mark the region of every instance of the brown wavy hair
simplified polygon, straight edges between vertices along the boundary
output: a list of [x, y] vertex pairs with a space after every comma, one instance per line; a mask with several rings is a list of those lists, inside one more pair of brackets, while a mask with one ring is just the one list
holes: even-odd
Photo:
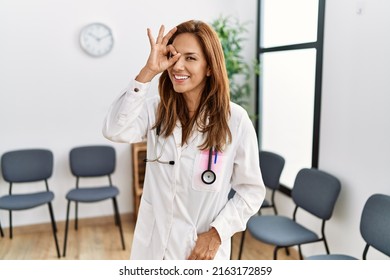
[[177, 30], [168, 43], [171, 44], [179, 34], [190, 33], [195, 35], [200, 44], [210, 71], [211, 75], [206, 78], [206, 83], [201, 95], [199, 105], [192, 118], [190, 118], [188, 109], [183, 95], [174, 91], [172, 83], [166, 70], [160, 75], [158, 90], [159, 88], [160, 102], [157, 109], [157, 116], [154, 128], [160, 127], [160, 134], [165, 137], [171, 136], [178, 120], [182, 123], [182, 145], [187, 142], [195, 123], [199, 131], [206, 134], [206, 140], [198, 147], [202, 150], [208, 149], [212, 147], [219, 151], [223, 150], [226, 144], [230, 143], [232, 136], [228, 124], [228, 119], [230, 116], [230, 103], [229, 84], [222, 47], [217, 34], [209, 25], [201, 21], [191, 20], [182, 23], [177, 26]]

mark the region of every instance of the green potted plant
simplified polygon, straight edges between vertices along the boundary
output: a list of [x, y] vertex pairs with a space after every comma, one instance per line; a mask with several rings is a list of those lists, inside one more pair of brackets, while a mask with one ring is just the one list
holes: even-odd
[[231, 16], [221, 16], [211, 23], [211, 25], [217, 33], [220, 39], [224, 53], [226, 66], [230, 85], [230, 96], [231, 100], [247, 109], [250, 103], [250, 98], [253, 87], [251, 77], [259, 73], [259, 64], [256, 58], [251, 64], [242, 57], [243, 44], [246, 39], [243, 35], [248, 32], [246, 27], [248, 23], [241, 23], [238, 19]]

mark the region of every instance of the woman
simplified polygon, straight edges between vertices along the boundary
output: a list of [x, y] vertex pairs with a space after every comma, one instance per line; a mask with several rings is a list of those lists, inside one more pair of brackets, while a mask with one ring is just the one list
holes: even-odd
[[[147, 165], [142, 197], [131, 252], [131, 259], [230, 259], [230, 238], [234, 233], [244, 230], [248, 219], [257, 212], [264, 198], [265, 189], [260, 172], [258, 154], [258, 145], [255, 131], [246, 111], [229, 101], [229, 87], [222, 49], [217, 35], [209, 25], [200, 21], [191, 20], [177, 26], [164, 35], [164, 26], [161, 26], [156, 41], [148, 28], [151, 51], [145, 66], [123, 94], [113, 103], [106, 118], [102, 134], [112, 141], [131, 143], [147, 139]], [[151, 81], [159, 73], [159, 96], [146, 96]], [[228, 194], [232, 187], [236, 192], [234, 197], [228, 201]]]

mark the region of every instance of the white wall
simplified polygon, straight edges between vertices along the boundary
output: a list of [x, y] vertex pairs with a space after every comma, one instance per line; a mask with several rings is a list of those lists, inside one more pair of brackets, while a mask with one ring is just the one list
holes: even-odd
[[[49, 184], [56, 195], [54, 209], [57, 220], [64, 220], [66, 204], [65, 192], [75, 184], [68, 167], [68, 152], [74, 146], [89, 144], [112, 144], [101, 136], [101, 127], [104, 116], [112, 100], [143, 65], [149, 51], [146, 28], [150, 27], [156, 31], [162, 22], [169, 28], [187, 19], [196, 18], [210, 22], [221, 14], [231, 14], [253, 22], [247, 51], [248, 58], [255, 53], [255, 34], [256, 0], [247, 0], [244, 6], [240, 0], [189, 1], [167, 0], [117, 1], [99, 0], [89, 1], [1, 0], [0, 5], [0, 153], [18, 148], [43, 147], [51, 149], [55, 156], [55, 170]], [[390, 193], [390, 187], [387, 174], [390, 167], [390, 114], [388, 108], [390, 102], [388, 78], [390, 62], [389, 16], [390, 2], [383, 0], [362, 1], [358, 0], [327, 0], [326, 12], [323, 81], [320, 148], [320, 168], [338, 176], [342, 183], [342, 191], [333, 217], [326, 228], [331, 251], [346, 253], [361, 257], [363, 243], [359, 231], [359, 220], [363, 205], [369, 195], [377, 192]], [[112, 27], [116, 41], [113, 51], [106, 57], [95, 59], [85, 55], [78, 45], [78, 33], [83, 26], [94, 21], [101, 21]], [[125, 144], [113, 144], [117, 150], [118, 162], [114, 180], [121, 190], [119, 206], [122, 213], [132, 212], [130, 147]], [[14, 220], [15, 225], [49, 222], [46, 206], [32, 211], [16, 213]], [[100, 207], [81, 207], [82, 217], [112, 214], [112, 203], [102, 203]], [[277, 200], [281, 214], [290, 215], [292, 210], [291, 200], [278, 193]], [[324, 252], [323, 244], [303, 246], [304, 255]], [[3, 226], [8, 227], [8, 212], [0, 211], [0, 219]], [[0, 196], [7, 193], [7, 184], [0, 177]], [[358, 3], [364, 3], [361, 16], [356, 13]], [[371, 258], [386, 258], [381, 255], [371, 251]]]
[[[329, 171], [339, 177], [342, 183], [342, 190], [335, 213], [334, 220], [329, 228], [331, 249], [342, 252], [346, 252], [361, 258], [364, 244], [359, 231], [360, 215], [365, 202], [372, 193], [381, 193], [390, 194], [389, 172], [390, 168], [390, 94], [389, 76], [390, 72], [390, 39], [388, 35], [390, 30], [390, 20], [389, 16], [390, 2], [385, 0], [358, 1], [354, 0], [342, 1], [327, 1], [326, 14], [324, 56], [320, 149], [320, 167]], [[374, 254], [374, 250], [368, 255], [372, 258], [382, 258], [383, 254]], [[357, 11], [362, 8], [361, 14]]]
[[[237, 16], [241, 21], [250, 21], [250, 36], [245, 56], [255, 57], [255, 39], [257, 0], [247, 0], [244, 6], [240, 0], [200, 0], [196, 1], [176, 0], [157, 1], [153, 0], [132, 1], [124, 0], [56, 0], [0, 0], [0, 127], [1, 131], [0, 154], [13, 149], [42, 147], [51, 149], [55, 157], [54, 173], [49, 183], [56, 196], [53, 204], [56, 220], [65, 220], [66, 206], [65, 193], [75, 185], [68, 166], [68, 151], [75, 146], [93, 144], [113, 144], [117, 152], [117, 169], [113, 179], [120, 189], [119, 206], [122, 213], [133, 212], [130, 151], [129, 145], [112, 143], [105, 139], [101, 133], [102, 122], [110, 104], [113, 100], [145, 63], [149, 50], [146, 28], [150, 26], [156, 33], [161, 23], [170, 28], [188, 19], [199, 19], [210, 23], [221, 14]], [[78, 36], [82, 26], [96, 21], [104, 22], [112, 28], [115, 39], [114, 50], [108, 55], [101, 58], [91, 58], [79, 48]], [[50, 221], [46, 206], [29, 211], [24, 211], [14, 214], [14, 225], [32, 224]], [[112, 206], [111, 202], [101, 202], [101, 206], [80, 205], [80, 217], [91, 217], [112, 214]], [[0, 177], [0, 196], [8, 193], [8, 184]], [[8, 227], [8, 213], [0, 210], [0, 219], [3, 227]]]
[[[390, 8], [390, 2], [385, 0], [358, 1], [354, 0], [326, 0], [322, 102], [319, 167], [338, 177], [342, 184], [342, 190], [332, 218], [327, 225], [326, 231], [331, 252], [336, 253], [347, 253], [361, 259], [364, 246], [364, 242], [360, 234], [359, 226], [362, 209], [367, 199], [371, 194], [378, 193], [390, 194], [389, 172], [390, 168], [390, 94], [389, 76], [390, 70], [390, 42], [389, 33], [390, 19], [388, 15]], [[277, 201], [282, 207], [282, 214], [290, 214], [292, 210], [291, 200], [278, 193]], [[302, 246], [304, 255], [316, 254], [325, 252], [323, 244]], [[389, 259], [372, 248], [368, 255], [368, 259]], [[313, 219], [301, 214], [303, 221], [308, 222]], [[361, 14], [357, 11], [362, 7]]]

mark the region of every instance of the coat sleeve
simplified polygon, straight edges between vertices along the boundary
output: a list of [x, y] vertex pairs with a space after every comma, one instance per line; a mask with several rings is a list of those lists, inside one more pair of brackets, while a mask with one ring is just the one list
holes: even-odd
[[105, 137], [110, 140], [116, 142], [131, 143], [143, 141], [145, 138], [148, 125], [148, 117], [146, 105], [146, 94], [150, 86], [150, 83], [140, 83], [134, 80], [133, 80], [125, 90], [113, 103], [110, 107], [104, 122], [102, 132]]
[[265, 187], [262, 178], [259, 162], [259, 153], [257, 137], [252, 123], [249, 118], [249, 116], [245, 113], [241, 120], [235, 137], [237, 137], [237, 147], [234, 159], [233, 173], [231, 179], [232, 187], [235, 191], [235, 195], [230, 199], [217, 217], [211, 224], [218, 232], [222, 241], [226, 240], [232, 236], [237, 232], [245, 230], [247, 222], [251, 216], [257, 213], [260, 208], [265, 196]]

